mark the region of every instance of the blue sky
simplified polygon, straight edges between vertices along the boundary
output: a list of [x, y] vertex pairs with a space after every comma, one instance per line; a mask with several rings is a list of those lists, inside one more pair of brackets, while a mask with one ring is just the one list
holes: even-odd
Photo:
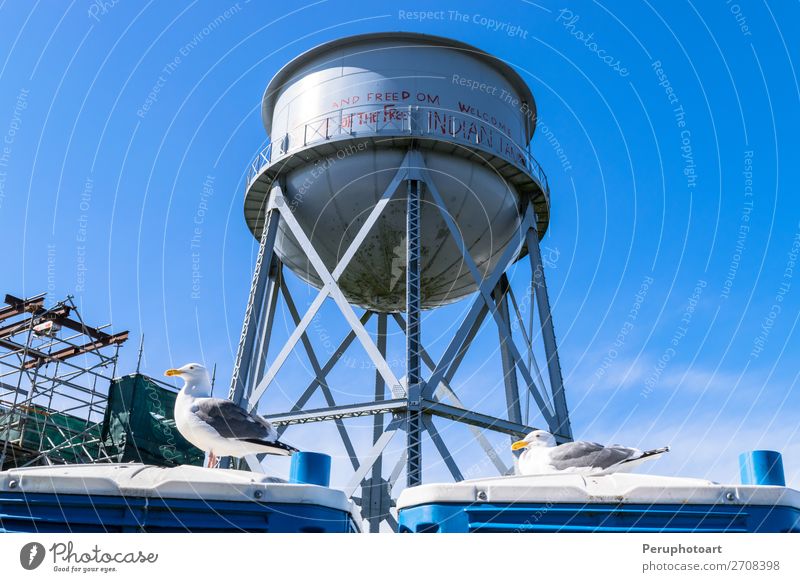
[[[269, 79], [287, 60], [318, 43], [362, 32], [405, 30], [449, 36], [492, 52], [518, 69], [537, 97], [540, 125], [532, 149], [550, 177], [553, 220], [542, 246], [551, 263], [547, 274], [575, 436], [647, 447], [671, 444], [674, 451], [651, 469], [660, 473], [737, 481], [737, 454], [754, 447], [782, 450], [789, 480], [800, 485], [800, 456], [797, 323], [800, 316], [800, 282], [795, 279], [800, 230], [800, 205], [797, 200], [799, 107], [797, 5], [783, 2], [504, 2], [281, 2], [93, 2], [2, 2], [0, 8], [0, 223], [5, 249], [0, 290], [22, 296], [48, 290], [53, 298], [73, 293], [88, 320], [132, 331], [119, 370], [133, 370], [139, 336], [146, 334], [144, 371], [157, 375], [171, 365], [198, 360], [218, 367], [218, 394], [225, 395], [257, 247], [242, 218], [244, 169], [266, 140], [260, 117], [260, 98]], [[499, 363], [479, 358], [466, 363], [457, 390], [487, 411], [503, 409]], [[353, 364], [332, 374], [331, 383], [338, 402], [355, 402], [372, 392], [372, 371], [359, 369], [365, 355], [356, 349]], [[281, 410], [306, 386], [309, 364], [297, 355], [262, 408]], [[480, 474], [491, 475], [464, 429], [438, 426], [459, 460]], [[293, 428], [286, 436], [301, 446], [329, 451], [347, 463], [330, 427]], [[425, 317], [424, 333], [435, 353], [444, 347], [437, 334], [468, 306], [465, 301]], [[440, 459], [426, 448], [426, 479], [448, 478]], [[325, 307], [324, 333], [338, 338], [345, 330], [333, 308]], [[363, 420], [349, 425], [360, 448], [366, 446], [372, 430]], [[487, 327], [478, 338], [477, 352], [493, 347], [495, 332]], [[524, 289], [529, 272], [516, 266], [512, 283]], [[292, 279], [297, 295], [311, 299], [313, 293]], [[412, 15], [421, 9], [434, 12], [424, 20]], [[193, 297], [193, 274], [202, 274]], [[279, 335], [292, 327], [281, 320]]]

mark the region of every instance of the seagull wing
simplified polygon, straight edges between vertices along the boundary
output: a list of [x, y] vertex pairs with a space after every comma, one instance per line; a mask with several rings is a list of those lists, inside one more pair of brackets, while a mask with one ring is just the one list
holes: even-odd
[[218, 432], [221, 437], [226, 438], [256, 442], [274, 443], [277, 439], [277, 434], [266, 420], [248, 412], [229, 400], [216, 398], [203, 398], [197, 400], [192, 408], [192, 412], [201, 420]]
[[593, 468], [606, 470], [623, 462], [641, 457], [642, 453], [637, 449], [615, 445], [611, 446], [604, 446], [598, 443], [583, 441], [577, 441], [563, 444], [553, 448], [550, 457], [551, 465], [557, 470], [561, 471], [573, 468]]

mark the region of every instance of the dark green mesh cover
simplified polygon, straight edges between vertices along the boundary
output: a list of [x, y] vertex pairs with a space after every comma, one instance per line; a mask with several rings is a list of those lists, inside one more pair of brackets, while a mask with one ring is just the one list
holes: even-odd
[[0, 409], [0, 441], [7, 440], [29, 452], [32, 459], [38, 451], [48, 451], [48, 457], [68, 463], [86, 463], [99, 456], [100, 448], [100, 435], [101, 431], [99, 423], [88, 421], [66, 413], [58, 412], [37, 404], [29, 404], [12, 411]]
[[192, 445], [179, 434], [174, 421], [174, 408], [176, 393], [149, 377], [139, 374], [132, 374], [112, 381], [109, 391], [107, 410], [103, 426], [102, 438], [109, 456], [119, 462], [139, 462], [164, 466], [174, 466], [184, 464], [203, 466], [204, 453]]

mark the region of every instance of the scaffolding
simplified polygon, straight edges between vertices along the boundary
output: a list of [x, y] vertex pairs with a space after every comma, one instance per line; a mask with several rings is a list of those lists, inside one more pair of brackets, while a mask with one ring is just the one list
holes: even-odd
[[71, 295], [49, 307], [45, 307], [45, 293], [25, 299], [5, 295], [6, 307], [0, 307], [0, 468], [71, 463], [89, 463], [112, 460], [113, 451], [108, 451], [101, 438], [108, 399], [108, 390], [115, 375], [119, 349], [128, 337], [128, 332], [110, 333], [106, 329], [110, 326], [92, 327], [84, 322]]

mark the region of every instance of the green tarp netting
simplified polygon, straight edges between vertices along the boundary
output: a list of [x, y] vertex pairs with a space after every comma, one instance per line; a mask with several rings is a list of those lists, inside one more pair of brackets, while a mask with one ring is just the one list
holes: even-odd
[[30, 452], [31, 457], [35, 456], [34, 451], [47, 451], [50, 458], [69, 463], [81, 463], [90, 461], [99, 455], [101, 429], [99, 423], [88, 421], [66, 413], [58, 412], [37, 404], [29, 404], [15, 410], [0, 410], [0, 441], [6, 440]]
[[204, 453], [192, 445], [178, 433], [174, 420], [174, 406], [177, 394], [142, 374], [133, 374], [113, 380], [109, 389], [108, 401], [102, 434], [102, 438], [108, 455], [118, 462], [139, 462], [164, 466], [173, 466], [186, 464], [203, 466]]

